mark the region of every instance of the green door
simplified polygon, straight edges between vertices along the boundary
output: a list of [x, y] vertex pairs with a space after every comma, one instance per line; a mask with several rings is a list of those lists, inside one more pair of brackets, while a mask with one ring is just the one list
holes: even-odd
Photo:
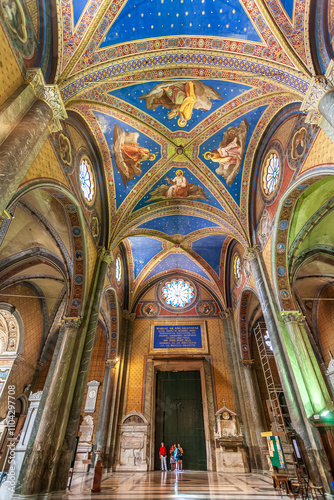
[[207, 470], [204, 423], [200, 373], [199, 371], [186, 371], [174, 372], [170, 371], [164, 372], [158, 371], [157, 376], [156, 403], [156, 410], [155, 425], [156, 427], [155, 444], [156, 451], [155, 456], [155, 468], [160, 470], [159, 451], [160, 443], [164, 442], [168, 451], [168, 469], [169, 467], [169, 448], [175, 443], [181, 445], [184, 451], [183, 460], [183, 470]]

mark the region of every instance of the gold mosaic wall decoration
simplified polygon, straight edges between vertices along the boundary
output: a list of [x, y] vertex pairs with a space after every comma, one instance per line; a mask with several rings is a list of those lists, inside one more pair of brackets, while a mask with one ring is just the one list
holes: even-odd
[[0, 54], [0, 105], [2, 105], [13, 93], [23, 82], [23, 78], [19, 67], [14, 56], [6, 37], [3, 29], [0, 24], [0, 45], [1, 49]]
[[56, 155], [51, 145], [50, 140], [46, 140], [46, 141], [28, 171], [21, 184], [21, 186], [33, 180], [47, 179], [51, 179], [61, 183], [65, 186], [69, 188], [69, 185]]
[[[216, 402], [217, 410], [223, 405], [222, 400], [226, 400], [226, 404], [230, 409], [234, 410], [234, 402], [233, 397], [225, 344], [221, 320], [218, 318], [206, 318], [209, 352], [212, 359], [214, 392], [216, 397]], [[144, 374], [145, 366], [145, 356], [149, 356], [150, 340], [150, 328], [152, 321], [148, 319], [136, 319], [134, 326], [133, 344], [132, 348], [129, 385], [127, 403], [126, 413], [134, 410], [143, 411]], [[194, 317], [193, 324], [197, 324], [198, 320]], [[175, 325], [175, 320], [170, 320]]]

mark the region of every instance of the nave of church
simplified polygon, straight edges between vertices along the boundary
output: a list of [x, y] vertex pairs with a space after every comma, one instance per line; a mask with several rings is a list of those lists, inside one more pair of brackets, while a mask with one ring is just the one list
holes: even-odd
[[269, 499], [281, 494], [296, 498], [334, 498], [334, 214], [334, 0], [0, 0], [0, 500], [74, 498], [156, 498]]

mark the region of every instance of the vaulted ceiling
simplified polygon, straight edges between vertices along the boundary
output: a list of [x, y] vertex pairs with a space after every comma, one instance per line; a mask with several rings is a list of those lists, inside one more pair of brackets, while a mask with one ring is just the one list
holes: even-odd
[[[56, 81], [68, 111], [76, 112], [85, 120], [101, 152], [108, 189], [108, 203], [111, 247], [115, 247], [124, 240], [132, 258], [132, 281], [142, 284], [156, 274], [180, 268], [221, 290], [223, 279], [221, 267], [228, 241], [235, 239], [246, 248], [251, 242], [249, 210], [252, 189], [251, 180], [257, 148], [269, 123], [288, 104], [302, 102], [314, 72], [309, 41], [309, 2], [305, 0], [97, 0], [62, 0], [58, 5], [59, 33]], [[172, 189], [179, 169], [180, 187]]]

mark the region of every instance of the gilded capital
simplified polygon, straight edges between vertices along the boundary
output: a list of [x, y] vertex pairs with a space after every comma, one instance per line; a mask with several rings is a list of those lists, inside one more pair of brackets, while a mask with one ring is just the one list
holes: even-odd
[[221, 319], [223, 320], [227, 320], [227, 319], [232, 317], [233, 313], [232, 309], [230, 307], [219, 313]]
[[249, 261], [253, 260], [259, 256], [261, 251], [261, 249], [259, 245], [255, 245], [252, 247], [247, 248], [247, 249], [244, 255], [244, 259]]
[[65, 317], [63, 318], [62, 319], [62, 325], [66, 328], [72, 328], [77, 329], [81, 325], [82, 319], [81, 317]]
[[318, 109], [318, 105], [321, 98], [329, 91], [334, 90], [334, 61], [332, 60], [328, 67], [325, 75], [316, 76], [312, 78], [309, 88], [301, 105], [300, 110], [307, 113], [306, 122], [307, 123], [319, 125], [322, 116]]
[[241, 360], [242, 365], [246, 368], [252, 368], [252, 367], [254, 364], [254, 360], [252, 359], [248, 360]]
[[106, 366], [111, 368], [111, 369], [115, 368], [115, 367], [117, 363], [117, 361], [113, 359], [107, 359], [105, 363], [106, 363]]
[[103, 261], [108, 263], [109, 264], [113, 262], [114, 260], [113, 254], [111, 250], [106, 250], [102, 258]]
[[282, 311], [280, 314], [285, 324], [293, 322], [301, 322], [303, 321], [305, 317], [303, 315], [300, 311]]
[[40, 68], [28, 68], [26, 71], [26, 82], [31, 85], [37, 98], [45, 101], [49, 105], [53, 112], [53, 121], [50, 125], [50, 130], [53, 132], [61, 130], [60, 120], [63, 120], [67, 118], [67, 113], [59, 89], [57, 85], [50, 85], [45, 83], [44, 76]]

